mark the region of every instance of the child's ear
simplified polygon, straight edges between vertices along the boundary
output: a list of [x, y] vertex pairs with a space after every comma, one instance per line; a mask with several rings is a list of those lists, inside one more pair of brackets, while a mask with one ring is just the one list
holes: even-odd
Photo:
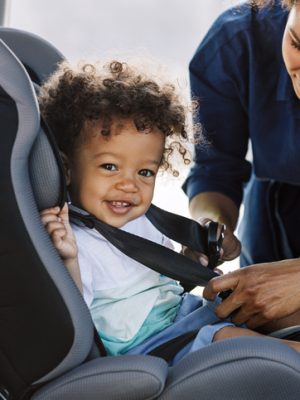
[[59, 150], [61, 161], [62, 159], [63, 168], [66, 180], [67, 187], [68, 186], [69, 186], [71, 182], [71, 177], [70, 164], [69, 160], [67, 156], [64, 152], [60, 151]]

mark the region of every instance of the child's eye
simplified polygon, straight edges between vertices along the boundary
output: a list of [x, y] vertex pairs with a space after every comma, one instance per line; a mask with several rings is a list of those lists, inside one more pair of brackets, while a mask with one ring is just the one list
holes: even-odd
[[100, 167], [106, 170], [111, 171], [115, 171], [117, 170], [117, 166], [114, 164], [108, 163], [104, 163], [106, 164], [101, 164]]
[[155, 173], [152, 171], [148, 169], [143, 169], [139, 171], [139, 175], [146, 177], [150, 177], [155, 176]]

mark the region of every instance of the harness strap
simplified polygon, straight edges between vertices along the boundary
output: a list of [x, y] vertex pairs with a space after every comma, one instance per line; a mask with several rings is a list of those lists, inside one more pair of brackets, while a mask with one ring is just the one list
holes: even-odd
[[188, 218], [164, 210], [152, 204], [146, 214], [147, 217], [158, 230], [169, 238], [181, 244], [186, 246], [190, 249], [206, 254], [209, 252], [208, 245], [208, 230], [204, 228], [197, 222]]
[[[209, 280], [219, 274], [186, 257], [170, 249], [138, 236], [121, 230], [96, 219], [94, 216], [87, 214], [81, 214], [76, 207], [70, 206], [70, 214], [71, 220], [80, 221], [86, 226], [90, 228], [94, 228], [106, 238], [111, 243], [122, 252], [126, 255], [157, 272], [170, 277], [178, 281], [182, 280], [190, 284], [197, 286], [206, 286]], [[204, 235], [200, 236], [203, 249], [205, 247], [203, 241]], [[185, 242], [188, 246], [188, 241], [186, 238]], [[204, 228], [202, 228], [205, 233], [206, 231]], [[160, 218], [164, 218], [163, 214]]]
[[[80, 222], [91, 229], [95, 229], [124, 254], [157, 272], [177, 280], [186, 282], [194, 286], [205, 286], [212, 277], [219, 276], [213, 270], [218, 259], [213, 252], [218, 251], [221, 244], [217, 237], [217, 224], [213, 225], [209, 232], [194, 221], [189, 219], [166, 211], [152, 205], [146, 215], [153, 225], [161, 232], [170, 238], [192, 249], [209, 255], [210, 263], [210, 268], [205, 267], [198, 263], [170, 249], [136, 235], [121, 230], [96, 219], [95, 217], [72, 205], [69, 206], [71, 220], [76, 223]], [[198, 331], [190, 331], [174, 338], [164, 343], [151, 351], [148, 355], [158, 356], [169, 361], [184, 347], [196, 337]], [[221, 240], [224, 238], [221, 234]], [[211, 254], [207, 254], [210, 250]]]
[[197, 336], [198, 332], [198, 330], [194, 330], [194, 331], [187, 332], [168, 341], [160, 345], [148, 353], [148, 355], [156, 356], [164, 359], [165, 361], [170, 362], [178, 352], [182, 349], [188, 344]]

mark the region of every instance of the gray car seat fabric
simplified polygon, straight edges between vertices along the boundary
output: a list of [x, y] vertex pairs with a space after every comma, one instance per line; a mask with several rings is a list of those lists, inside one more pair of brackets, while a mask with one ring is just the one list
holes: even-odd
[[89, 400], [118, 400], [122, 399], [126, 400], [157, 399], [162, 391], [164, 387], [168, 371], [167, 365], [165, 361], [156, 357], [146, 356], [128, 356], [124, 355], [119, 357], [106, 357], [101, 359], [93, 360], [76, 369], [47, 385], [41, 390], [36, 392], [31, 400], [51, 400], [49, 399], [76, 400], [86, 399]]
[[215, 343], [208, 347], [189, 355], [169, 371], [167, 384], [160, 400], [178, 400], [183, 398], [191, 400], [264, 400], [294, 400], [299, 399], [300, 387], [300, 357], [298, 353], [277, 341], [264, 338], [241, 337]]
[[[40, 306], [45, 302], [38, 312], [45, 307], [45, 315], [40, 315], [42, 325], [45, 324], [45, 329], [52, 329], [45, 336], [49, 350], [60, 339], [59, 324], [66, 323], [69, 318], [69, 335], [74, 334], [69, 344], [65, 343], [65, 354], [57, 365], [42, 377], [35, 373], [37, 378], [35, 384], [50, 379], [68, 370], [84, 360], [91, 347], [93, 336], [93, 328], [88, 311], [78, 293], [77, 289], [64, 269], [61, 261], [53, 247], [49, 238], [41, 224], [33, 192], [28, 168], [32, 148], [41, 148], [36, 142], [37, 135], [41, 133], [39, 112], [34, 90], [26, 72], [22, 65], [6, 45], [2, 41], [0, 49], [0, 85], [5, 95], [13, 100], [15, 105], [16, 132], [10, 153], [8, 151], [11, 144], [6, 141], [1, 146], [2, 169], [7, 168], [11, 179], [11, 188], [3, 187], [2, 200], [5, 201], [3, 194], [9, 196], [9, 188], [13, 193], [13, 199], [16, 203], [13, 217], [7, 204], [3, 203], [3, 210], [8, 210], [2, 218], [2, 226], [8, 227], [14, 223], [14, 218], [21, 216], [22, 224], [16, 232], [7, 232], [8, 239], [18, 246], [10, 251], [19, 253], [20, 257], [13, 265], [13, 254], [8, 262], [1, 258], [1, 269], [3, 281], [2, 295], [6, 294], [10, 283], [12, 292], [18, 290], [18, 300], [31, 301], [26, 299], [28, 295], [33, 297], [35, 291]], [[53, 304], [63, 302], [66, 306], [66, 314], [57, 319], [53, 317], [53, 327], [48, 327], [46, 322], [51, 320], [51, 306], [47, 297], [42, 292], [45, 271], [40, 272], [40, 262], [44, 267], [49, 279], [46, 286], [55, 284], [56, 300], [54, 295]], [[30, 326], [24, 321], [24, 328], [20, 319], [20, 338], [9, 336], [5, 330], [10, 328], [5, 325], [1, 326], [0, 336], [2, 346], [9, 345], [8, 340], [16, 339], [15, 347], [20, 353], [29, 357], [31, 352], [25, 353], [23, 340], [29, 336], [34, 337], [37, 333], [31, 331]], [[17, 243], [22, 231], [26, 232], [26, 239], [31, 249], [35, 254], [36, 263], [26, 259], [27, 250], [22, 254], [22, 243]], [[8, 110], [2, 117], [2, 134], [4, 134], [7, 119], [11, 117]], [[12, 281], [7, 281], [8, 275], [14, 268], [16, 274], [21, 267], [24, 275], [8, 276]], [[24, 288], [20, 289], [18, 282], [22, 276]], [[36, 287], [32, 283], [31, 278], [36, 276]], [[3, 184], [7, 184], [5, 177], [1, 176]], [[51, 151], [46, 151], [43, 156], [51, 155]], [[33, 303], [31, 310], [34, 316], [35, 307]], [[41, 348], [41, 354], [35, 357], [45, 356]], [[56, 181], [56, 190], [59, 190], [58, 183]], [[11, 158], [5, 160], [4, 155]], [[6, 299], [10, 299], [9, 293]], [[26, 358], [22, 360], [26, 364]], [[50, 194], [52, 190], [50, 185]]]
[[[54, 154], [53, 145], [40, 124], [39, 111], [31, 79], [22, 64], [26, 66], [39, 85], [63, 57], [51, 45], [33, 35], [7, 28], [0, 28], [0, 140], [0, 223], [0, 385], [9, 390], [11, 400], [95, 400], [137, 400], [150, 399], [173, 400], [181, 399], [196, 400], [232, 400], [299, 399], [300, 387], [300, 355], [281, 343], [271, 339], [243, 338], [222, 341], [189, 355], [171, 369], [163, 359], [147, 356], [100, 357], [94, 349], [93, 326], [89, 312], [80, 294], [65, 269], [40, 221], [38, 209], [60, 203], [63, 187], [60, 175], [59, 161]], [[40, 54], [49, 54], [51, 62], [33, 62], [40, 58]], [[40, 71], [47, 63], [46, 73]]]
[[0, 37], [6, 44], [18, 57], [27, 68], [29, 73], [32, 71], [33, 77], [31, 77], [34, 81], [37, 80], [41, 83], [52, 73], [53, 73], [58, 62], [64, 59], [63, 55], [50, 43], [42, 38], [32, 33], [12, 28], [1, 27]]

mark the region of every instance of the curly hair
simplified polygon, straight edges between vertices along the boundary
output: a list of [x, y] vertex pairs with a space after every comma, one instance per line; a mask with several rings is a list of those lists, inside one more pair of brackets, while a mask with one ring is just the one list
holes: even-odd
[[193, 132], [197, 129], [188, 123], [188, 113], [192, 110], [185, 105], [176, 91], [175, 86], [169, 83], [160, 83], [158, 78], [154, 79], [138, 69], [125, 63], [117, 61], [103, 64], [91, 63], [85, 63], [74, 68], [67, 62], [61, 63], [55, 73], [43, 84], [39, 96], [41, 114], [55, 136], [58, 146], [68, 157], [72, 156], [74, 150], [78, 145], [86, 124], [95, 121], [101, 120], [102, 129], [101, 134], [107, 137], [111, 134], [110, 126], [114, 118], [128, 119], [132, 118], [138, 131], [147, 134], [154, 127], [158, 129], [165, 135], [166, 143], [161, 168], [172, 171], [174, 175], [178, 175], [178, 171], [173, 170], [170, 158], [175, 149], [180, 153], [186, 165], [190, 163], [190, 156], [185, 144], [189, 139], [190, 134], [189, 127]]

